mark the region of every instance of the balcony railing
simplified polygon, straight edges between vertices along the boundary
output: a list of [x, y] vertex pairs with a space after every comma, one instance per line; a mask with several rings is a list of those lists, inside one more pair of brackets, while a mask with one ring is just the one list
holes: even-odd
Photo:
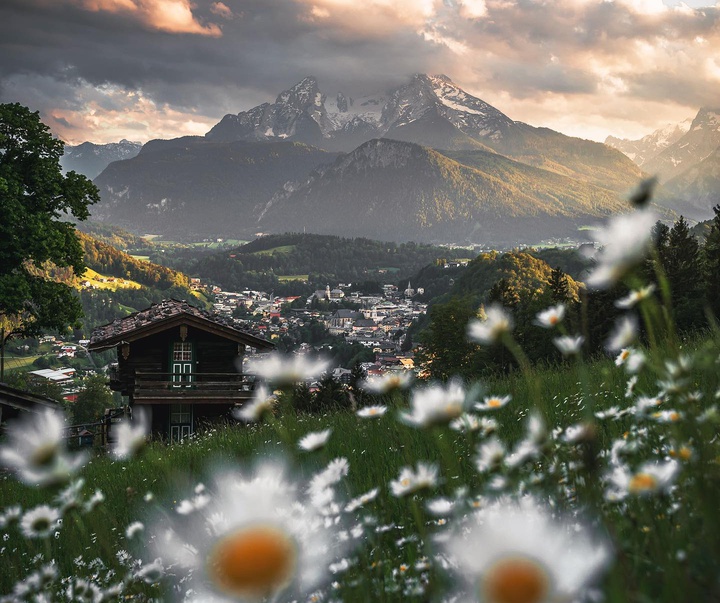
[[215, 403], [234, 402], [251, 398], [254, 390], [255, 376], [237, 373], [162, 373], [137, 371], [132, 386], [134, 400], [138, 403], [170, 403], [188, 401]]

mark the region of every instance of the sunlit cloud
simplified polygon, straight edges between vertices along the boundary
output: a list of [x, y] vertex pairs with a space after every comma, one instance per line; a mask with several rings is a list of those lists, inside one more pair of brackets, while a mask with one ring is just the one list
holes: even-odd
[[[162, 31], [173, 33], [184, 33], [204, 35], [218, 37], [222, 35], [220, 27], [215, 24], [201, 24], [192, 13], [192, 5], [189, 0], [73, 0], [86, 10], [98, 12], [122, 13], [131, 15], [147, 26]], [[220, 1], [215, 4], [222, 7], [232, 14], [229, 8]]]
[[231, 9], [227, 5], [222, 2], [213, 2], [210, 7], [210, 11], [214, 14], [226, 19], [232, 19], [235, 15]]

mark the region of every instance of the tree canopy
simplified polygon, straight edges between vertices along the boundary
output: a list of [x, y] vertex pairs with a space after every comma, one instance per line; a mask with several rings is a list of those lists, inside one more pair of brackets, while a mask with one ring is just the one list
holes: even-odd
[[65, 144], [52, 136], [47, 126], [41, 122], [39, 114], [17, 103], [0, 105], [0, 244], [0, 326], [7, 337], [36, 335], [45, 329], [61, 330], [77, 322], [82, 314], [80, 302], [68, 286], [52, 279], [52, 272], [55, 267], [69, 268], [79, 276], [84, 271], [83, 252], [73, 224], [63, 218], [87, 219], [89, 213], [88, 206], [100, 200], [98, 190], [87, 178], [74, 172], [62, 173], [59, 161]]

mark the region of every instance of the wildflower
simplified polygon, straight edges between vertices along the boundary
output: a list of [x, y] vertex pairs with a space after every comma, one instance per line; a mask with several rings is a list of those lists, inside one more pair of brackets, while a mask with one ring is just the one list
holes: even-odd
[[160, 559], [155, 559], [153, 562], [142, 566], [134, 573], [134, 577], [148, 584], [155, 584], [164, 576], [164, 568]]
[[74, 578], [72, 582], [67, 586], [65, 593], [68, 601], [75, 601], [93, 603], [98, 603], [103, 600], [103, 593], [99, 586], [94, 583], [81, 578]]
[[658, 397], [654, 397], [640, 396], [636, 401], [634, 408], [634, 411], [636, 414], [643, 415], [649, 410], [655, 407], [660, 405], [662, 402], [662, 398]]
[[435, 487], [438, 482], [438, 468], [436, 465], [418, 462], [416, 466], [418, 471], [414, 471], [409, 467], [404, 467], [401, 471], [398, 479], [390, 481], [390, 487], [393, 495], [397, 497], [404, 497], [424, 489], [430, 489]]
[[632, 213], [612, 217], [607, 225], [596, 232], [597, 241], [602, 245], [597, 266], [585, 281], [591, 287], [601, 289], [609, 288], [623, 278], [627, 272], [645, 258], [651, 239], [652, 229], [657, 220], [656, 214], [648, 210], [639, 210]]
[[59, 494], [56, 499], [63, 515], [74, 509], [80, 508], [82, 489], [84, 485], [85, 481], [81, 478], [73, 481], [63, 490]]
[[565, 315], [566, 308], [564, 304], [560, 303], [545, 310], [537, 314], [534, 323], [537, 325], [547, 329], [553, 328], [562, 322]]
[[192, 591], [192, 600], [213, 603], [226, 603], [242, 601], [279, 600], [284, 592], [292, 592], [291, 599], [305, 599], [328, 578], [327, 566], [341, 560], [348, 543], [338, 538], [339, 525], [328, 521], [300, 494], [304, 489], [286, 479], [284, 468], [265, 462], [250, 478], [233, 473], [218, 475], [216, 491], [208, 505], [189, 516], [159, 522], [152, 530], [157, 536], [151, 539], [166, 566], [176, 565], [179, 579], [174, 588], [185, 590], [179, 598], [185, 601]]
[[387, 410], [387, 406], [381, 405], [375, 405], [373, 406], [368, 406], [358, 410], [356, 413], [358, 417], [363, 418], [377, 418], [383, 416]]
[[29, 484], [42, 485], [49, 485], [67, 482], [85, 463], [88, 457], [83, 453], [69, 453], [65, 447], [63, 415], [48, 409], [43, 413], [22, 418], [8, 428], [7, 443], [0, 448], [0, 458], [6, 466], [16, 470], [21, 480]]
[[553, 343], [564, 356], [575, 355], [581, 352], [581, 347], [585, 339], [582, 335], [573, 337], [569, 336], [561, 336], [553, 339]]
[[349, 469], [349, 464], [346, 458], [341, 457], [331, 460], [323, 471], [316, 474], [311, 480], [308, 492], [320, 492], [332, 486], [342, 480], [342, 478], [348, 475]]
[[486, 316], [485, 320], [474, 320], [469, 323], [468, 328], [468, 335], [469, 339], [485, 345], [489, 345], [497, 342], [506, 333], [511, 331], [513, 326], [511, 316], [500, 306], [495, 304], [487, 308], [485, 312]]
[[236, 419], [248, 422], [259, 422], [266, 413], [271, 413], [277, 401], [277, 397], [271, 395], [266, 385], [262, 384], [256, 388], [252, 400], [240, 408], [233, 411], [233, 415]]
[[482, 411], [496, 410], [502, 408], [508, 404], [512, 399], [511, 395], [501, 396], [494, 396], [484, 397], [483, 403], [476, 403], [474, 406], [475, 409]]
[[487, 435], [496, 431], [498, 427], [497, 421], [493, 419], [485, 417], [479, 417], [470, 413], [465, 413], [449, 424], [450, 428], [456, 431], [479, 432], [483, 435]]
[[428, 502], [426, 506], [428, 512], [435, 516], [446, 517], [451, 514], [455, 506], [455, 502], [446, 498], [436, 498]]
[[673, 484], [679, 472], [679, 464], [673, 460], [662, 462], [648, 462], [641, 466], [637, 471], [633, 472], [623, 466], [617, 466], [609, 477], [610, 487], [605, 497], [609, 500], [621, 500], [628, 495], [645, 496], [669, 491]]
[[401, 413], [400, 420], [417, 427], [426, 427], [439, 424], [446, 424], [462, 415], [465, 403], [465, 390], [459, 381], [453, 380], [448, 383], [446, 387], [435, 385], [413, 391], [411, 401], [411, 413]]
[[551, 601], [578, 601], [588, 588], [599, 579], [600, 575], [608, 565], [611, 557], [609, 546], [588, 527], [576, 522], [556, 521], [532, 499], [523, 499], [517, 503], [501, 499], [491, 505], [475, 513], [476, 522], [455, 534], [443, 544], [448, 554], [457, 564], [458, 577], [466, 582], [466, 592], [459, 599], [495, 603], [539, 603]]
[[93, 510], [105, 500], [105, 497], [101, 490], [96, 490], [94, 494], [85, 502], [83, 509], [86, 513]]
[[633, 396], [638, 379], [638, 375], [633, 375], [628, 381], [626, 386], [625, 397], [629, 398]]
[[616, 366], [625, 366], [626, 371], [630, 374], [635, 374], [641, 369], [645, 362], [645, 355], [641, 352], [631, 347], [627, 347], [622, 349], [616, 358], [615, 361]]
[[52, 534], [59, 524], [60, 514], [58, 510], [47, 505], [40, 505], [29, 511], [24, 514], [20, 522], [20, 527], [24, 535], [28, 538], [44, 538]]
[[330, 364], [328, 360], [317, 358], [308, 358], [302, 355], [287, 356], [277, 353], [273, 353], [264, 358], [251, 361], [248, 367], [248, 371], [280, 387], [291, 386], [298, 382], [312, 379], [319, 376], [329, 368]]
[[659, 423], [667, 423], [676, 422], [683, 418], [683, 416], [680, 412], [673, 410], [664, 410], [652, 414], [651, 417]]
[[149, 421], [146, 413], [135, 411], [138, 415], [136, 425], [123, 421], [117, 427], [117, 440], [112, 449], [115, 456], [120, 459], [130, 458], [138, 454], [146, 444], [149, 430]]
[[615, 306], [621, 309], [629, 309], [633, 307], [638, 303], [652, 295], [656, 288], [654, 284], [651, 284], [638, 290], [632, 290], [626, 297], [619, 299], [615, 302]]
[[144, 530], [144, 524], [138, 521], [136, 521], [127, 526], [125, 534], [127, 538], [130, 539], [136, 535]]
[[375, 488], [350, 501], [345, 507], [344, 512], [351, 513], [365, 505], [370, 502], [376, 498], [379, 492], [379, 488]]
[[476, 458], [476, 469], [481, 473], [492, 471], [500, 467], [504, 459], [506, 452], [505, 448], [501, 441], [497, 437], [492, 437], [478, 447], [478, 455]]
[[413, 379], [412, 373], [408, 372], [390, 372], [380, 376], [373, 376], [361, 382], [359, 386], [366, 391], [373, 394], [385, 394], [397, 389], [405, 389], [409, 387]]
[[331, 433], [331, 429], [327, 429], [319, 432], [312, 432], [303, 437], [298, 443], [298, 445], [302, 450], [309, 451], [313, 451], [325, 446]]
[[606, 344], [606, 348], [610, 351], [617, 351], [628, 347], [636, 340], [638, 328], [637, 319], [633, 316], [626, 316], [617, 322], [613, 331]]

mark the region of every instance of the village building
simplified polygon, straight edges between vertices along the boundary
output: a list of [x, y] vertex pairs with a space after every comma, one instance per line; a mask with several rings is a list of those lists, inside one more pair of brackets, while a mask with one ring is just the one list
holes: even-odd
[[233, 406], [252, 398], [253, 377], [237, 372], [249, 347], [261, 353], [275, 348], [271, 342], [236, 328], [230, 319], [208, 313], [185, 302], [171, 299], [155, 304], [149, 308], [95, 329], [88, 347], [91, 352], [117, 348], [118, 364], [110, 373], [110, 388], [128, 397], [130, 408], [143, 408], [149, 416], [152, 433], [175, 442], [192, 434], [200, 424], [228, 417]]

